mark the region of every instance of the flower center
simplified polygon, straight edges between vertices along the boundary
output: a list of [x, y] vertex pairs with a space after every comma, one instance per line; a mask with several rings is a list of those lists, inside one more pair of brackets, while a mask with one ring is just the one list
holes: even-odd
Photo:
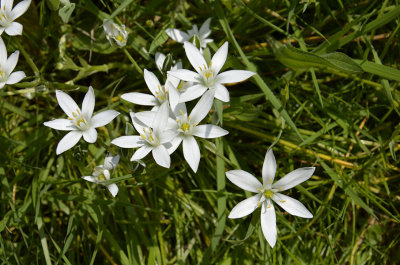
[[105, 173], [101, 173], [98, 177], [99, 182], [100, 181], [102, 181], [106, 180], [106, 178], [104, 174]]
[[264, 193], [265, 197], [268, 198], [272, 198], [272, 197], [274, 194], [275, 193], [270, 190], [265, 190]]
[[161, 104], [162, 103], [168, 98], [168, 90], [166, 90], [164, 85], [160, 86], [159, 84], [158, 86], [158, 90], [154, 93], [156, 93], [156, 96]]
[[153, 132], [151, 128], [147, 128], [147, 131], [146, 128], [143, 128], [143, 133], [140, 134], [142, 140], [146, 140], [150, 145], [154, 146], [158, 146], [160, 143], [160, 142], [156, 136]]
[[107, 176], [105, 175], [109, 175], [109, 171], [107, 170], [105, 170], [99, 166], [95, 168], [94, 169], [93, 176], [96, 177], [98, 182], [102, 182], [106, 180], [107, 180]]
[[185, 114], [184, 114], [182, 110], [180, 110], [181, 116], [178, 118], [176, 120], [179, 126], [178, 131], [186, 135], [191, 135], [194, 127], [197, 126], [197, 123], [193, 124], [190, 121], [190, 116], [188, 116]]
[[125, 38], [121, 35], [117, 35], [116, 38], [118, 41], [122, 42], [124, 39]]
[[84, 115], [81, 113], [79, 109], [77, 109], [75, 110], [77, 111], [72, 113], [73, 118], [67, 118], [71, 120], [72, 120], [74, 125], [79, 129], [83, 131], [87, 130], [90, 126], [89, 122], [85, 119]]
[[213, 86], [215, 82], [214, 73], [213, 69], [212, 68], [212, 63], [211, 61], [209, 66], [206, 66], [204, 63], [203, 67], [199, 66], [200, 71], [203, 79], [203, 85], [209, 87]]

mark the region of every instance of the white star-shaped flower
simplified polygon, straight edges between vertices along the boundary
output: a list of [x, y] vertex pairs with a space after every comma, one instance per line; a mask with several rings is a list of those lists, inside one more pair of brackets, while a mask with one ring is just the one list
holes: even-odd
[[103, 28], [106, 34], [106, 37], [109, 41], [111, 45], [117, 44], [119, 47], [123, 47], [127, 44], [128, 33], [126, 29], [124, 24], [119, 25], [107, 19], [103, 19]]
[[25, 0], [20, 2], [12, 9], [13, 4], [13, 0], [1, 0], [0, 3], [1, 8], [0, 9], [0, 35], [5, 31], [8, 35], [12, 36], [17, 35], [22, 35], [23, 26], [19, 23], [14, 21], [16, 19], [26, 12], [32, 0]]
[[62, 138], [57, 147], [56, 154], [58, 155], [71, 148], [79, 141], [82, 136], [87, 143], [94, 143], [97, 139], [97, 133], [96, 128], [104, 126], [112, 121], [115, 117], [119, 115], [119, 112], [112, 110], [107, 110], [92, 116], [95, 104], [95, 97], [93, 88], [90, 86], [88, 91], [85, 96], [82, 103], [82, 112], [81, 110], [73, 99], [67, 94], [59, 90], [56, 90], [56, 94], [57, 100], [60, 106], [67, 115], [69, 119], [57, 119], [43, 123], [44, 125], [57, 130], [70, 131], [69, 133]]
[[188, 33], [184, 32], [177, 29], [172, 29], [170, 28], [166, 30], [167, 35], [174, 40], [180, 43], [184, 43], [186, 41], [190, 41], [190, 40], [193, 36], [197, 36], [198, 39], [200, 43], [200, 48], [201, 50], [207, 47], [207, 44], [213, 41], [213, 39], [206, 38], [211, 34], [210, 26], [211, 18], [208, 18], [202, 25], [199, 30], [196, 24], [193, 25], [192, 29], [188, 30]]
[[285, 195], [279, 192], [287, 190], [309, 179], [313, 174], [315, 167], [307, 167], [296, 169], [285, 176], [278, 181], [273, 183], [276, 171], [276, 161], [271, 148], [266, 154], [262, 170], [263, 185], [254, 176], [247, 172], [242, 170], [233, 170], [226, 172], [227, 178], [234, 184], [243, 189], [257, 194], [242, 201], [233, 208], [228, 218], [240, 218], [248, 215], [261, 205], [261, 227], [264, 235], [271, 247], [274, 247], [277, 239], [276, 217], [274, 208], [272, 201], [276, 203], [290, 214], [304, 218], [312, 218], [313, 216], [303, 204], [297, 200]]
[[223, 84], [240, 82], [245, 80], [254, 75], [256, 73], [245, 70], [231, 70], [219, 73], [226, 61], [228, 50], [228, 42], [225, 42], [214, 55], [209, 65], [207, 64], [205, 59], [198, 49], [192, 44], [185, 41], [184, 46], [186, 54], [190, 62], [197, 72], [184, 69], [171, 70], [167, 73], [183, 81], [193, 82], [193, 86], [189, 87], [180, 96], [180, 102], [186, 102], [197, 98], [204, 94], [207, 89], [215, 90], [215, 98], [216, 98], [224, 102], [229, 102], [229, 92]]
[[0, 89], [4, 87], [6, 83], [7, 84], [13, 84], [17, 83], [21, 80], [26, 76], [24, 72], [23, 71], [19, 71], [12, 73], [18, 61], [19, 55], [19, 51], [16, 51], [13, 53], [7, 58], [7, 50], [5, 45], [4, 42], [0, 36]]
[[163, 167], [170, 168], [170, 155], [167, 149], [170, 140], [176, 136], [175, 132], [165, 130], [168, 122], [169, 108], [167, 102], [164, 102], [159, 108], [155, 114], [151, 126], [145, 124], [136, 118], [136, 114], [131, 112], [132, 121], [136, 130], [141, 135], [123, 136], [113, 139], [111, 143], [122, 148], [138, 148], [131, 158], [131, 161], [139, 160], [145, 157], [148, 153], [152, 152], [153, 157], [157, 164]]
[[118, 186], [114, 183], [106, 185], [101, 182], [103, 182], [110, 179], [110, 171], [111, 171], [116, 168], [117, 165], [119, 161], [120, 157], [117, 155], [115, 156], [109, 155], [105, 158], [104, 163], [104, 165], [96, 166], [93, 171], [92, 176], [83, 176], [82, 178], [90, 182], [96, 183], [98, 184], [105, 185], [112, 195], [114, 197], [117, 195], [118, 191]]

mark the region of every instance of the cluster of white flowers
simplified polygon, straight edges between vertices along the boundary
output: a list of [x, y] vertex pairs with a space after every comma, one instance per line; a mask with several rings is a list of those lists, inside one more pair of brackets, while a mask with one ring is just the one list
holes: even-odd
[[[208, 139], [226, 136], [229, 132], [214, 124], [199, 124], [208, 116], [215, 99], [225, 102], [230, 102], [229, 93], [225, 85], [244, 81], [254, 75], [254, 72], [243, 70], [230, 70], [221, 72], [228, 55], [228, 41], [218, 49], [209, 62], [204, 57], [202, 52], [212, 40], [207, 38], [211, 34], [210, 25], [211, 19], [207, 19], [198, 31], [196, 24], [186, 33], [176, 29], [167, 29], [167, 34], [173, 39], [183, 44], [187, 58], [195, 71], [184, 69], [181, 62], [174, 63], [172, 59], [166, 64], [166, 56], [160, 53], [156, 54], [155, 63], [160, 72], [168, 74], [164, 85], [162, 85], [156, 75], [144, 68], [144, 80], [151, 94], [132, 92], [121, 95], [122, 99], [134, 104], [153, 107], [148, 111], [130, 112], [131, 120], [138, 135], [126, 135], [113, 139], [111, 143], [121, 148], [132, 148], [136, 149], [130, 160], [138, 162], [151, 152], [156, 164], [169, 169], [171, 165], [171, 154], [175, 152], [182, 142], [183, 156], [192, 170], [197, 173], [201, 156], [200, 149], [195, 137]], [[236, 185], [246, 190], [257, 194], [241, 202], [232, 209], [228, 218], [239, 218], [251, 214], [256, 208], [261, 207], [261, 228], [270, 246], [274, 248], [277, 238], [276, 217], [272, 200], [292, 215], [312, 219], [312, 214], [298, 201], [280, 193], [295, 186], [311, 177], [316, 168], [310, 167], [295, 170], [273, 184], [276, 171], [276, 162], [271, 148], [266, 154], [262, 171], [263, 185], [253, 175], [241, 170], [233, 170], [226, 172], [227, 178]], [[97, 140], [97, 132], [95, 128], [106, 125], [119, 115], [117, 111], [107, 110], [92, 116], [95, 103], [94, 89], [90, 86], [80, 109], [72, 98], [64, 92], [57, 90], [56, 95], [59, 104], [69, 119], [57, 119], [43, 123], [49, 127], [59, 130], [70, 131], [58, 144], [56, 153], [59, 154], [71, 148], [83, 137], [86, 142], [93, 143]], [[85, 180], [106, 186], [114, 197], [118, 193], [118, 186], [110, 181], [110, 171], [116, 168], [120, 156], [106, 156], [104, 165], [95, 167], [92, 175], [81, 177]], [[126, 46], [127, 32], [124, 25], [120, 26], [108, 20], [104, 20], [103, 25], [109, 41], [121, 47]], [[200, 98], [191, 111], [187, 110], [185, 102], [197, 99]], [[196, 43], [188, 42], [195, 39], [200, 40], [200, 47], [195, 47]], [[170, 64], [170, 69], [164, 69]]]
[[[19, 2], [13, 9], [13, 0], [2, 0], [0, 3], [0, 35], [4, 32], [11, 36], [20, 35], [22, 34], [23, 27], [20, 23], [13, 21], [26, 12], [32, 0], [26, 0]], [[9, 85], [17, 83], [23, 79], [26, 75], [23, 71], [19, 71], [12, 73], [18, 61], [19, 56], [19, 52], [18, 50], [13, 53], [7, 58], [7, 49], [2, 38], [0, 37], [0, 89], [4, 87], [7, 83]]]

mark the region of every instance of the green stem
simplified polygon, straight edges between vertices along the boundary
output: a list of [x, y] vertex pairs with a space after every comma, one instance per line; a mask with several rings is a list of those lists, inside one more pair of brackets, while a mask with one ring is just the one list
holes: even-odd
[[40, 75], [40, 71], [39, 70], [28, 53], [26, 52], [24, 48], [20, 43], [18, 39], [16, 39], [16, 42], [19, 49], [23, 55], [28, 64], [31, 68], [33, 71], [35, 76], [39, 77], [41, 79]]
[[123, 50], [126, 55], [133, 65], [138, 72], [142, 75], [143, 75], [143, 71], [133, 58], [130, 54], [126, 48], [123, 48]]

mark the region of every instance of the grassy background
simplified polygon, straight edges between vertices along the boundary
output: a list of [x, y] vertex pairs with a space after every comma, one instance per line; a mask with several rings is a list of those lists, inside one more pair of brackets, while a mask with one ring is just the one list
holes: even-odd
[[[400, 95], [394, 68], [399, 68], [399, 1], [341, 1], [244, 1], [240, 0], [208, 1], [134, 1], [130, 0], [98, 1], [88, 0], [78, 1], [68, 23], [63, 23], [58, 13], [57, 0], [33, 1], [27, 13], [18, 20], [24, 25], [23, 37], [2, 36], [10, 53], [19, 48], [21, 54], [17, 69], [24, 70], [28, 77], [22, 83], [0, 89], [0, 186], [0, 258], [4, 264], [400, 264], [399, 242], [400, 170], [398, 166]], [[153, 58], [156, 51], [170, 53], [189, 67], [182, 46], [166, 38], [164, 31], [168, 26], [186, 30], [194, 23], [200, 25], [212, 16], [212, 54], [224, 41], [229, 40], [229, 56], [224, 68], [253, 70], [259, 74], [246, 82], [229, 87], [232, 102], [223, 105], [216, 103], [217, 110], [223, 109], [223, 126], [231, 133], [222, 139], [200, 143], [202, 157], [198, 173], [194, 174], [184, 160], [181, 150], [173, 154], [171, 168], [167, 170], [155, 165], [151, 158], [147, 156], [145, 169], [129, 161], [132, 150], [121, 150], [110, 144], [111, 139], [133, 132], [128, 115], [129, 110], [139, 111], [145, 109], [119, 99], [120, 94], [133, 91], [148, 91], [140, 72], [131, 61], [158, 74]], [[227, 219], [227, 214], [239, 201], [250, 195], [225, 180], [225, 171], [240, 168], [260, 177], [264, 154], [273, 143], [278, 165], [278, 178], [298, 167], [316, 166], [315, 175], [308, 181], [285, 193], [302, 201], [314, 215], [313, 220], [294, 217], [279, 209], [277, 214], [278, 242], [274, 249], [270, 248], [262, 234], [259, 223], [259, 209], [248, 217], [235, 220]], [[83, 141], [60, 156], [55, 156], [55, 147], [65, 133], [43, 127], [43, 122], [64, 115], [55, 98], [55, 89], [63, 89], [80, 104], [89, 85], [94, 87], [96, 94], [95, 112], [105, 109], [114, 109], [123, 113], [110, 124], [100, 129], [97, 143], [89, 145]], [[291, 70], [279, 62], [267, 43], [267, 34], [282, 42], [289, 42], [304, 51], [324, 53], [340, 51], [355, 59], [366, 60], [391, 67], [376, 75], [366, 72], [357, 75], [323, 68]], [[107, 151], [123, 156], [114, 177], [121, 190], [115, 199], [104, 188], [86, 182], [79, 177], [91, 173], [95, 165], [102, 164]], [[111, 47], [105, 38], [102, 27], [102, 19], [111, 14], [130, 29], [127, 50]], [[217, 117], [215, 109], [209, 117], [215, 121]]]

